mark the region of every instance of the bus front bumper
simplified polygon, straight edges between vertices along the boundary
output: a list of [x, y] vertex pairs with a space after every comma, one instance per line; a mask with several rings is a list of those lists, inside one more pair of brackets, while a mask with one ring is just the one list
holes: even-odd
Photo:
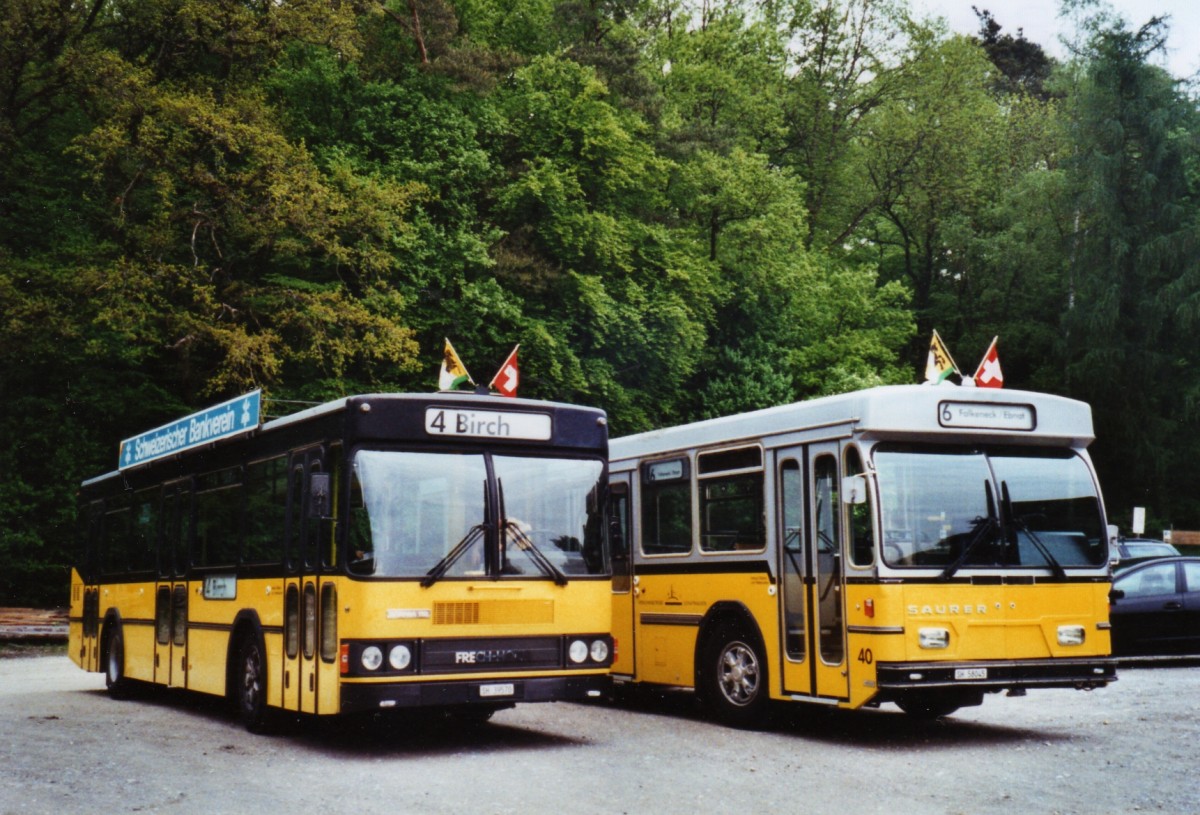
[[1105, 686], [1117, 680], [1116, 661], [1110, 658], [1086, 658], [992, 661], [900, 663], [878, 663], [877, 668], [877, 688], [879, 695], [885, 698], [920, 690], [953, 688], [970, 689], [982, 692], [1017, 691], [1033, 688], [1072, 688], [1089, 690]]
[[340, 708], [343, 713], [363, 712], [405, 708], [483, 705], [506, 707], [519, 702], [575, 701], [605, 697], [611, 693], [611, 678], [606, 675], [561, 677], [536, 677], [505, 679], [438, 681], [413, 683], [342, 683]]

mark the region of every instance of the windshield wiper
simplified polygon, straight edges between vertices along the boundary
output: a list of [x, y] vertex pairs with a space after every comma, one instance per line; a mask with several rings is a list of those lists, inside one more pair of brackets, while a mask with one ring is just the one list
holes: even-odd
[[945, 568], [941, 575], [941, 579], [949, 579], [965, 564], [979, 543], [986, 539], [988, 535], [998, 527], [995, 510], [994, 498], [986, 480], [984, 484], [988, 516], [986, 518], [980, 517], [976, 518], [973, 523], [974, 532], [971, 538], [954, 561]]
[[508, 520], [503, 527], [507, 541], [510, 532], [518, 548], [527, 553], [534, 562], [544, 573], [553, 578], [555, 583], [561, 586], [567, 584], [568, 579], [564, 573], [547, 558], [524, 531], [516, 521]]
[[485, 523], [478, 523], [471, 527], [466, 534], [426, 575], [421, 581], [421, 586], [427, 588], [444, 576], [453, 565], [486, 531], [490, 526]]
[[1060, 563], [1052, 554], [1046, 545], [1028, 524], [1022, 516], [1017, 516], [1013, 510], [1008, 488], [1006, 481], [1001, 481], [1001, 487], [1003, 508], [1010, 523], [1026, 534], [1038, 550], [1046, 560], [1054, 575], [1060, 579], [1066, 579], [1066, 572]]
[[[538, 568], [548, 576], [552, 577], [556, 585], [563, 586], [568, 583], [567, 577], [541, 551], [516, 521], [507, 518], [502, 480], [497, 478], [500, 515], [503, 520], [501, 529], [503, 538], [507, 540], [510, 532], [518, 547], [528, 555]], [[503, 554], [506, 559], [508, 554]]]

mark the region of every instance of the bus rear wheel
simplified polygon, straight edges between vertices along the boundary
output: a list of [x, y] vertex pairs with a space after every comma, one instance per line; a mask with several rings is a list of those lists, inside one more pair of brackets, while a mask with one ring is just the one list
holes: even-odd
[[257, 637], [248, 635], [243, 638], [238, 651], [238, 662], [239, 668], [237, 676], [236, 699], [240, 719], [249, 732], [262, 733], [269, 731], [270, 713], [266, 700], [266, 673], [263, 649]]
[[728, 622], [720, 625], [706, 641], [701, 657], [700, 689], [703, 702], [715, 717], [724, 723], [736, 727], [751, 728], [761, 724], [768, 706], [767, 674], [761, 648], [757, 645], [757, 638], [751, 635], [746, 624], [739, 622]]
[[114, 699], [127, 699], [131, 694], [131, 680], [126, 677], [124, 671], [124, 654], [123, 635], [119, 627], [113, 627], [106, 636], [105, 682], [108, 694]]

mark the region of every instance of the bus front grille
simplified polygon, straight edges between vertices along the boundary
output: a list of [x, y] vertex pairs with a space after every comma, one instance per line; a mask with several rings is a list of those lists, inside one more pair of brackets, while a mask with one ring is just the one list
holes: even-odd
[[531, 624], [554, 622], [554, 602], [550, 600], [486, 600], [484, 601], [445, 601], [433, 603], [433, 625], [486, 625], [524, 623]]

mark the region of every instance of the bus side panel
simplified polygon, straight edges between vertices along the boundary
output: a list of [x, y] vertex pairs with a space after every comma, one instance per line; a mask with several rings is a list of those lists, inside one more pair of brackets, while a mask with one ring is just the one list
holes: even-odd
[[[237, 583], [237, 595], [233, 617], [242, 609], [249, 610], [261, 626], [263, 635], [264, 659], [267, 676], [266, 700], [269, 706], [282, 707], [284, 688], [283, 684], [284, 644], [283, 630], [284, 620], [284, 597], [282, 577], [239, 579]], [[236, 650], [232, 659], [237, 660]], [[240, 644], [232, 643], [234, 649]]]
[[905, 627], [904, 602], [904, 587], [896, 585], [849, 583], [846, 588], [847, 656], [849, 676], [849, 699], [846, 706], [856, 709], [871, 700], [876, 693], [876, 674], [875, 665], [879, 662], [901, 662], [907, 659], [907, 631]]
[[[706, 573], [640, 574], [635, 609], [637, 674], [639, 681], [693, 688], [697, 639], [700, 634], [700, 622], [714, 605], [723, 601], [730, 601], [749, 610], [762, 637], [767, 665], [777, 665], [779, 657], [775, 599], [771, 592], [771, 583], [767, 573]], [[778, 693], [778, 682], [774, 671], [770, 671], [772, 693]]]
[[239, 608], [236, 597], [225, 599], [209, 599], [204, 596], [203, 581], [196, 581], [189, 584], [190, 600], [188, 606], [187, 680], [189, 689], [219, 695], [226, 693], [227, 656], [233, 620]]
[[71, 660], [79, 667], [85, 670], [94, 670], [89, 666], [88, 651], [89, 642], [85, 635], [84, 615], [85, 611], [85, 584], [77, 569], [71, 568], [71, 584], [68, 621], [68, 654]]
[[114, 585], [109, 588], [122, 590], [114, 593], [121, 617], [124, 652], [124, 675], [132, 679], [150, 682], [154, 680], [154, 622], [155, 610], [153, 582]]

